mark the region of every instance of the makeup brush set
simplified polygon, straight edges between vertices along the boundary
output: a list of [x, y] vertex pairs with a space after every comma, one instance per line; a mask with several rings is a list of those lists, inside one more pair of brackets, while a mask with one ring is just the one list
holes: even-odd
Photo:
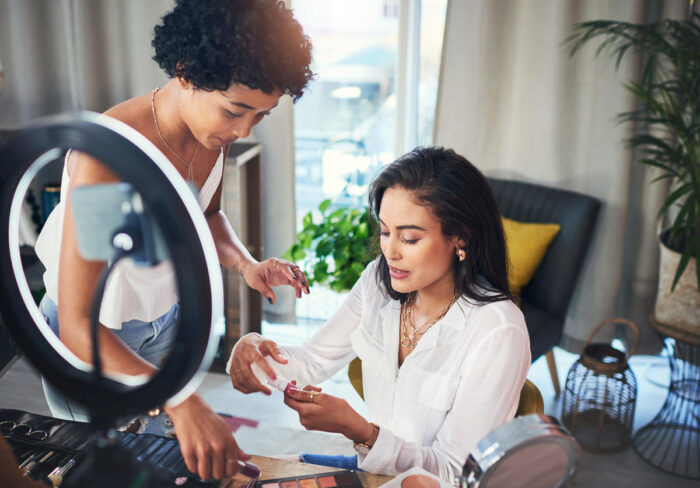
[[[0, 409], [0, 431], [10, 447], [23, 475], [46, 483], [50, 486], [71, 486], [71, 479], [86, 460], [86, 449], [95, 431], [93, 427], [86, 423], [63, 420], [11, 409]], [[217, 486], [217, 482], [202, 481], [188, 471], [183, 459], [176, 439], [152, 434], [134, 434], [118, 431], [116, 435], [120, 445], [138, 462], [155, 470], [162, 488], [176, 486], [201, 488]]]

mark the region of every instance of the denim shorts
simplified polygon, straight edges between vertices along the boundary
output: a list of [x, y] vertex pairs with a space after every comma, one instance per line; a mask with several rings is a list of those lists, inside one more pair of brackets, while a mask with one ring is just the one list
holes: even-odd
[[[160, 368], [172, 347], [177, 329], [177, 325], [179, 317], [179, 304], [174, 304], [167, 313], [151, 322], [133, 320], [122, 323], [122, 329], [112, 329], [112, 332], [141, 357], [155, 366]], [[80, 421], [89, 421], [88, 412], [81, 406], [70, 400], [51, 385], [42, 376], [42, 383], [47, 402], [53, 416], [59, 418]], [[48, 325], [55, 334], [59, 337], [57, 306], [46, 294], [40, 304], [40, 309]], [[164, 426], [158, 426], [159, 422], [149, 422], [150, 428], [146, 428], [146, 432], [163, 434]]]

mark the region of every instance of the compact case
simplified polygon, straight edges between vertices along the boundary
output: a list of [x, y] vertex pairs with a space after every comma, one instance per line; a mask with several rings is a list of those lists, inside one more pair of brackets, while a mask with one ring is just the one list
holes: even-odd
[[[94, 428], [88, 423], [69, 421], [11, 409], [0, 409], [0, 425], [4, 438], [10, 445], [19, 465], [31, 456], [36, 460], [47, 459], [40, 465], [36, 465], [28, 475], [45, 483], [50, 472], [56, 467], [63, 466], [71, 459], [75, 460], [75, 465], [64, 477], [66, 484], [70, 484], [70, 476], [86, 456], [86, 449], [94, 433]], [[152, 434], [136, 434], [117, 432], [121, 445], [126, 448], [137, 461], [147, 464], [157, 472], [163, 487], [181, 486], [188, 487], [216, 487], [219, 482], [204, 482], [199, 480], [187, 470], [176, 439]], [[28, 427], [17, 429], [8, 428], [14, 424]], [[46, 456], [53, 451], [52, 456]]]
[[577, 464], [580, 448], [575, 440], [557, 419], [546, 415], [532, 414], [516, 418], [493, 431], [479, 442], [466, 461], [461, 480], [461, 488], [507, 487], [512, 488], [551, 488], [564, 486], [573, 473]]

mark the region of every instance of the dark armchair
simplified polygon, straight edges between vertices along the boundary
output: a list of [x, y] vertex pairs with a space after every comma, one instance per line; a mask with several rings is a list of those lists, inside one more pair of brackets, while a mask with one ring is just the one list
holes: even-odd
[[523, 289], [521, 295], [521, 306], [530, 334], [532, 362], [545, 353], [556, 394], [560, 392], [552, 348], [559, 343], [568, 309], [594, 229], [601, 203], [595, 198], [578, 193], [530, 183], [492, 178], [488, 178], [503, 216], [522, 222], [557, 223], [561, 225], [561, 229], [550, 245], [546, 254], [530, 282]]

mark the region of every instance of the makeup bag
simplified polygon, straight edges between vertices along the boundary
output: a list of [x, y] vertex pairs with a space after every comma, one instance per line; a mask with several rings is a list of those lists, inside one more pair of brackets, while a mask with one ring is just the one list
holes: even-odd
[[[94, 433], [94, 429], [87, 423], [64, 420], [12, 409], [0, 409], [0, 430], [5, 439], [10, 445], [19, 464], [31, 454], [54, 451], [54, 455], [47, 459], [47, 465], [30, 472], [33, 478], [44, 481], [51, 470], [71, 459], [75, 460], [76, 466], [86, 457], [88, 444]], [[174, 480], [178, 479], [177, 486], [192, 487], [217, 487], [218, 482], [204, 482], [188, 471], [181, 454], [177, 440], [173, 438], [151, 434], [136, 434], [117, 432], [121, 445], [137, 460], [148, 465], [158, 473], [163, 487], [176, 486]], [[67, 474], [66, 481], [71, 481]]]

